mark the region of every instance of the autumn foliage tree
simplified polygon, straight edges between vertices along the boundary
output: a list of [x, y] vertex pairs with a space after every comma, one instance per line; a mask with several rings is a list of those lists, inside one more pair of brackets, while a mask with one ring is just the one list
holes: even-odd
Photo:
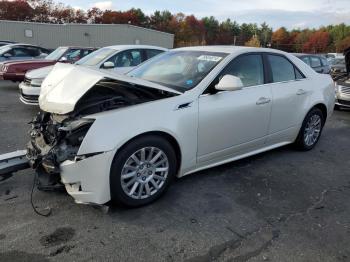
[[287, 31], [285, 27], [281, 27], [272, 34], [272, 46], [275, 48], [287, 51], [290, 51], [290, 36], [288, 31]]
[[245, 46], [252, 47], [260, 47], [261, 45], [261, 44], [257, 36], [253, 36], [250, 40], [245, 43]]
[[336, 44], [336, 50], [339, 52], [343, 52], [350, 47], [350, 36], [347, 37], [342, 40], [341, 40], [337, 43]]
[[323, 53], [327, 51], [327, 48], [329, 44], [329, 33], [324, 31], [317, 31], [312, 34], [311, 35], [306, 43], [304, 44], [303, 48], [303, 52], [314, 53]]

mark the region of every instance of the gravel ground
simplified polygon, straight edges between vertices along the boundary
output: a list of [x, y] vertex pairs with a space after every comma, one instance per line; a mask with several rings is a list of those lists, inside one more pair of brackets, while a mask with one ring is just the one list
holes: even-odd
[[[288, 146], [239, 161], [196, 173], [177, 180], [164, 197], [152, 205], [136, 209], [128, 209], [116, 206], [101, 208], [75, 204], [70, 196], [62, 192], [35, 192], [34, 201], [39, 208], [51, 207], [52, 215], [47, 218], [36, 215], [30, 206], [30, 192], [33, 181], [33, 171], [28, 169], [17, 173], [10, 177], [0, 179], [0, 261], [199, 261], [350, 261], [350, 111], [336, 111], [327, 123], [321, 139], [316, 148], [309, 152], [299, 152]], [[18, 86], [3, 81], [0, 85], [0, 153], [23, 149], [27, 139], [28, 122], [37, 111], [36, 107], [23, 105], [18, 99]]]

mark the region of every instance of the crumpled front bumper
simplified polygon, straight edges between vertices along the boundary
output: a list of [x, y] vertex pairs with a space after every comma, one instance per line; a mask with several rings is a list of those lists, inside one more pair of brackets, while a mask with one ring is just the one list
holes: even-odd
[[110, 200], [110, 169], [115, 153], [114, 151], [110, 151], [94, 155], [81, 160], [71, 161], [67, 160], [60, 164], [60, 171], [61, 181], [64, 185], [67, 191], [74, 199], [78, 203], [83, 203], [104, 204]]

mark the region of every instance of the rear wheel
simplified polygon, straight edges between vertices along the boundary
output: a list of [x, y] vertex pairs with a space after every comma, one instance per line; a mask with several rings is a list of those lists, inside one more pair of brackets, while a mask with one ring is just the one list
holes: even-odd
[[165, 139], [159, 136], [153, 136], [140, 137], [132, 141], [122, 148], [120, 152], [115, 157], [112, 164], [110, 182], [112, 200], [128, 206], [141, 206], [152, 202], [162, 195], [169, 185], [176, 172], [176, 155], [174, 150], [170, 143]]
[[302, 125], [295, 143], [298, 148], [305, 151], [310, 150], [316, 145], [321, 135], [325, 120], [323, 114], [321, 110], [317, 108], [312, 108], [309, 112], [305, 118]]

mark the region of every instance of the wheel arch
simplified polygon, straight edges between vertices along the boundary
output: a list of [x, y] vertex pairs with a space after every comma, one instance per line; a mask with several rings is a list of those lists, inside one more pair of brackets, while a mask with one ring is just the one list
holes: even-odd
[[165, 139], [171, 144], [175, 151], [177, 163], [176, 170], [177, 174], [180, 169], [182, 161], [182, 155], [181, 148], [178, 142], [175, 137], [168, 133], [163, 131], [147, 131], [149, 132], [142, 133], [135, 136], [127, 141], [121, 146], [118, 148], [115, 154], [116, 157], [122, 149], [123, 150], [129, 143], [130, 143], [136, 139], [140, 138], [141, 137], [150, 135], [159, 136]]
[[320, 109], [324, 117], [324, 122], [326, 121], [328, 112], [326, 105], [322, 103], [317, 103], [319, 104], [315, 104], [309, 111], [313, 108], [317, 108]]

